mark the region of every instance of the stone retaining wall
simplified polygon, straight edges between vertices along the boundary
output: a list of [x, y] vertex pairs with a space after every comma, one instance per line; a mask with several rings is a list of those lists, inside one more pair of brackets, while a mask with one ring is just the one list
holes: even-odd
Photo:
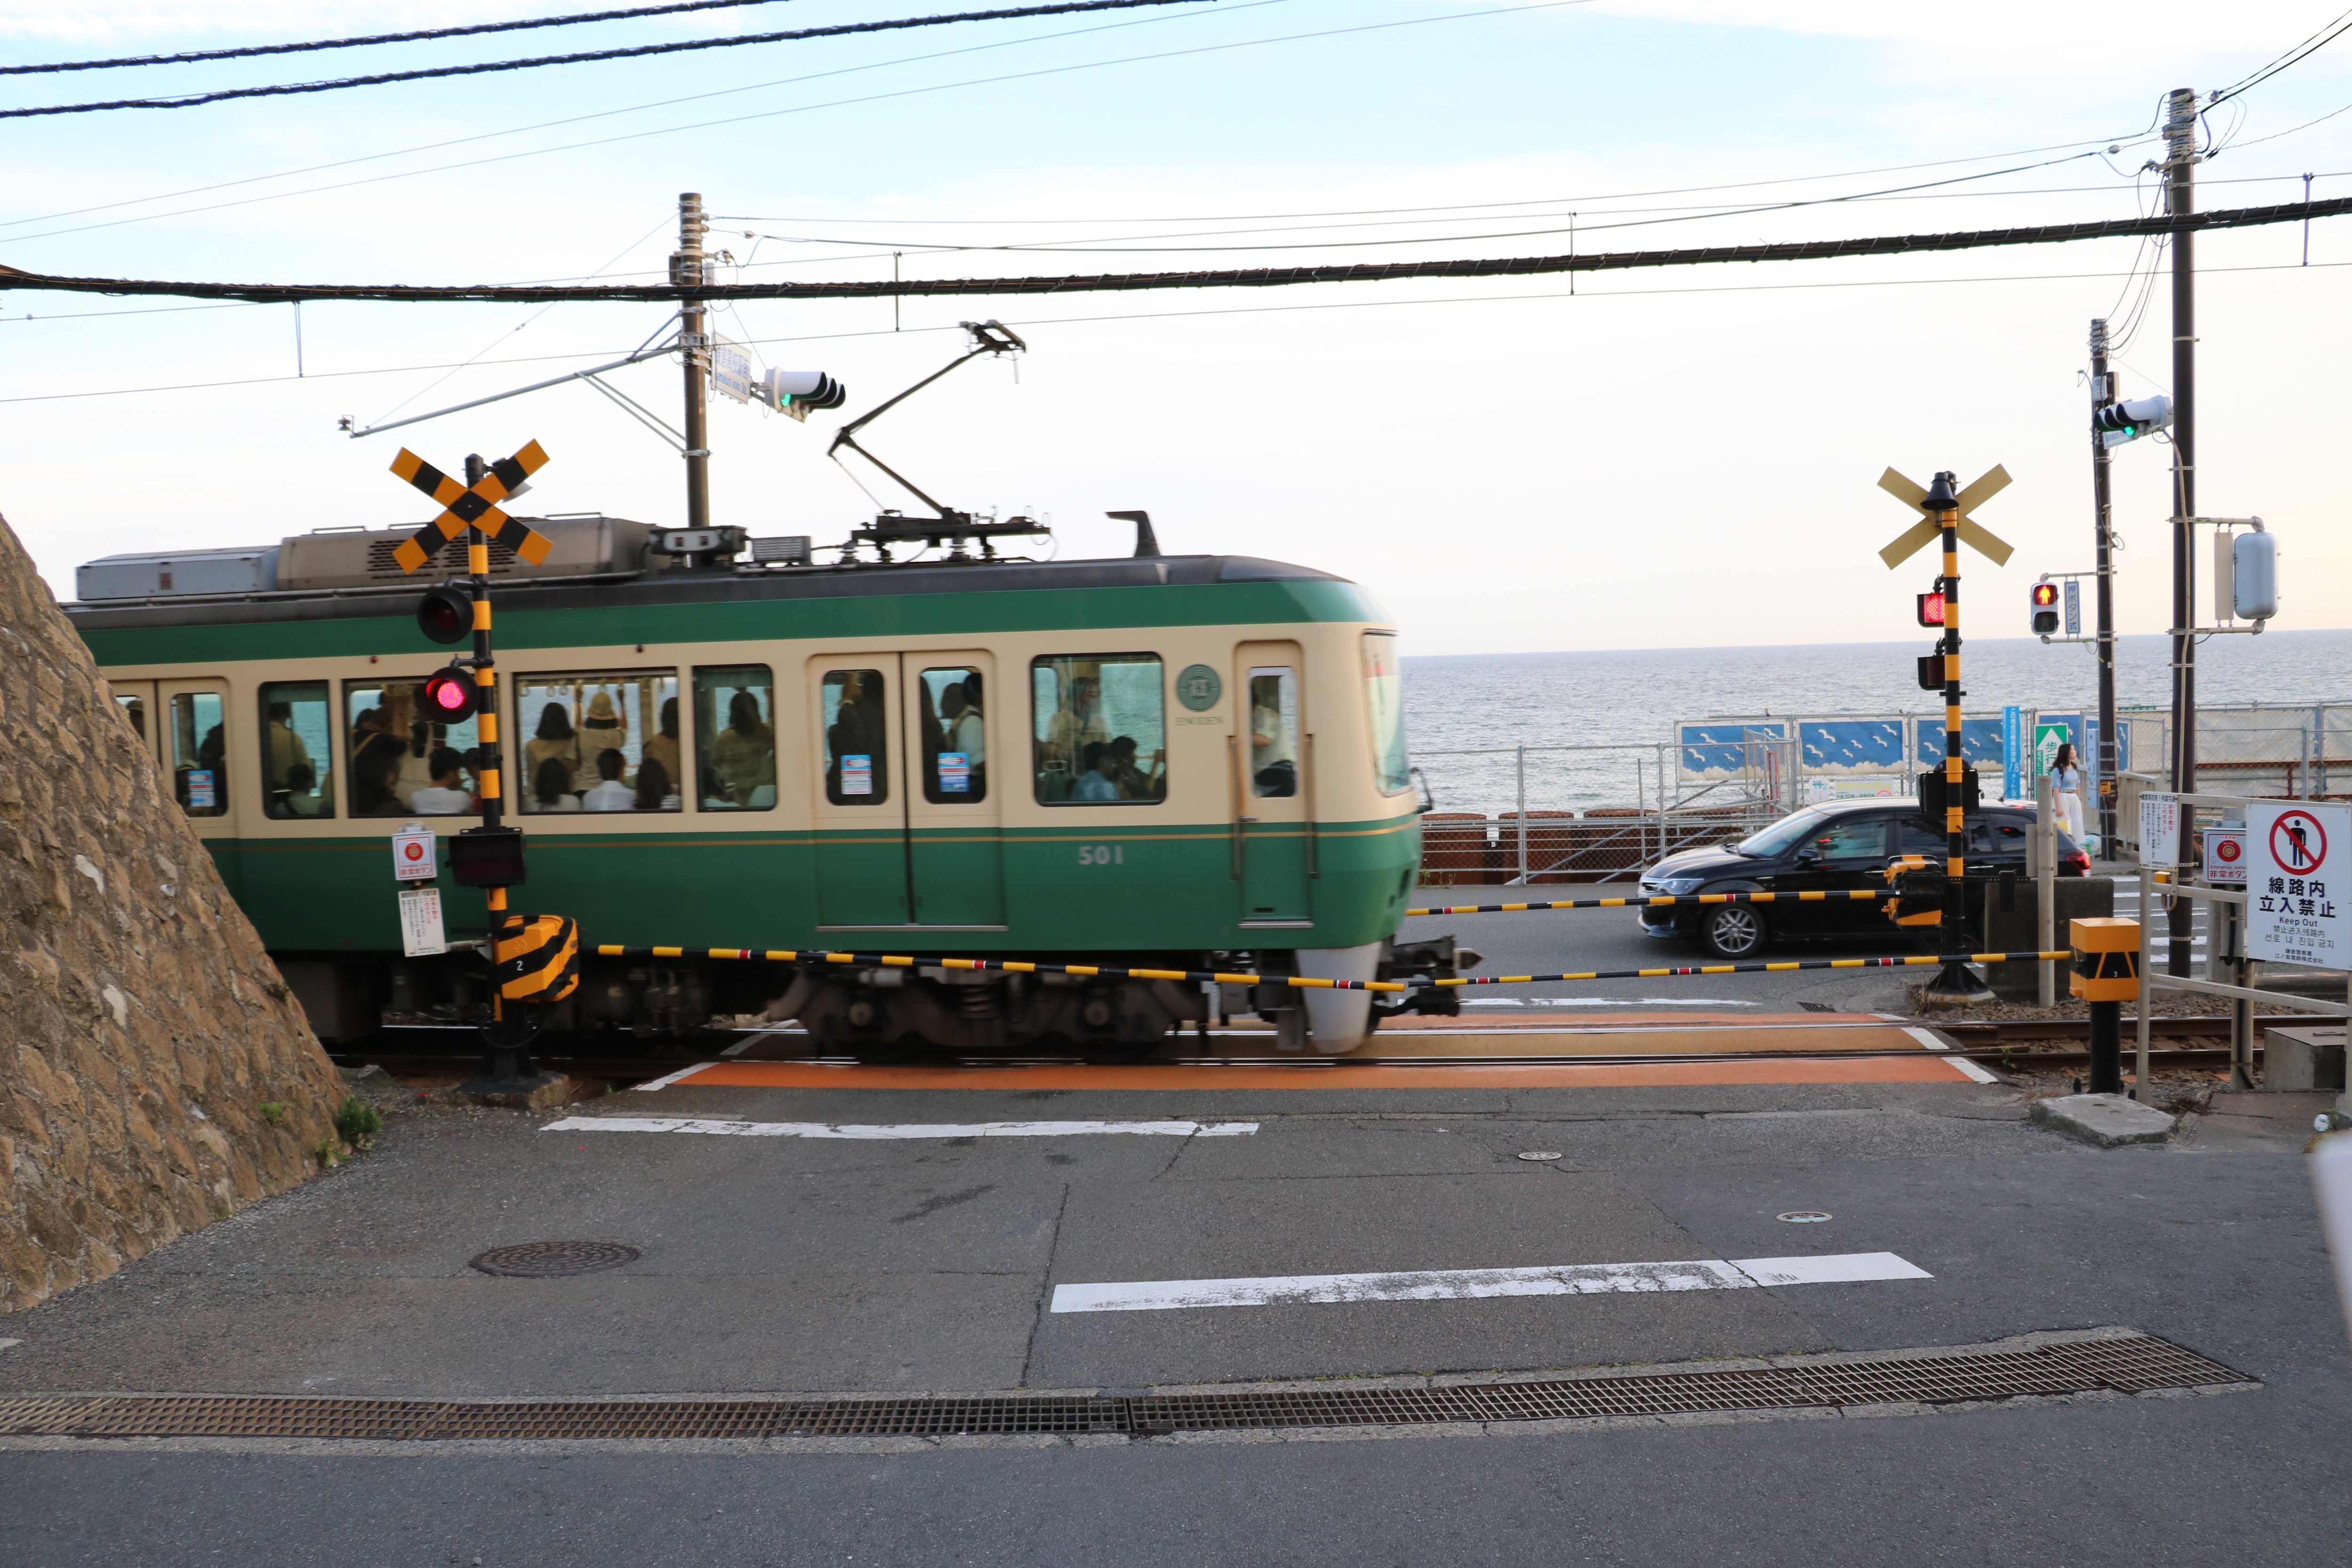
[[0, 519], [0, 1314], [111, 1273], [123, 1263], [310, 1175], [344, 1089], [285, 984], [224, 885], [145, 743], [120, 715], [84, 645], [58, 609], [13, 532]]

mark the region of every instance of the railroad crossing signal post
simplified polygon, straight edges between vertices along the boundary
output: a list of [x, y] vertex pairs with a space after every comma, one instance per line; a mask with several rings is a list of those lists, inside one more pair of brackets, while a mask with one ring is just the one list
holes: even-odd
[[[444, 505], [444, 512], [394, 551], [404, 573], [414, 574], [462, 532], [467, 545], [468, 616], [457, 616], [457, 596], [446, 585], [428, 594], [419, 611], [419, 626], [432, 640], [453, 643], [470, 630], [473, 652], [426, 684], [427, 700], [448, 721], [476, 717], [478, 740], [474, 760], [483, 820], [451, 839], [451, 869], [457, 885], [485, 889], [493, 952], [492, 1019], [483, 1029], [485, 1054], [479, 1073], [460, 1089], [472, 1094], [529, 1094], [554, 1079], [536, 1070], [527, 1048], [539, 1026], [509, 1011], [557, 1003], [577, 987], [577, 925], [561, 917], [525, 918], [509, 912], [509, 889], [524, 882], [523, 834], [503, 824], [502, 772], [488, 574], [490, 541], [495, 537], [532, 565], [545, 561], [551, 542], [495, 504], [515, 493], [548, 458], [535, 441], [510, 458], [491, 465], [475, 454], [466, 458], [463, 484], [404, 448], [391, 466], [395, 474]], [[461, 669], [471, 672], [470, 690], [457, 676]]]
[[[1882, 477], [1879, 485], [1923, 514], [1920, 521], [1879, 552], [1891, 570], [1934, 538], [1941, 536], [1943, 574], [1937, 585], [1943, 597], [1943, 637], [1939, 643], [1946, 710], [1946, 751], [1939, 781], [1932, 774], [1921, 775], [1922, 805], [1931, 810], [1928, 784], [1936, 782], [1946, 818], [1947, 859], [1939, 935], [1944, 954], [1966, 951], [1966, 785], [1969, 776], [1962, 755], [1959, 544], [1963, 539], [1999, 565], [2008, 558], [2012, 549], [1966, 515], [1972, 508], [2011, 482], [2004, 469], [1997, 467], [1961, 490], [1952, 471], [1938, 472], [1925, 491], [1891, 468]], [[1925, 998], [1955, 1002], [1990, 999], [1991, 992], [1961, 958], [1948, 956], [1935, 977], [1922, 989]]]

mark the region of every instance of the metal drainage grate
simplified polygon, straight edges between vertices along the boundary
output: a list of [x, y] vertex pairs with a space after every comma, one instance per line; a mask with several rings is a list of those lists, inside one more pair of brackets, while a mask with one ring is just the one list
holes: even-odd
[[621, 1267], [640, 1258], [640, 1250], [617, 1243], [578, 1241], [522, 1243], [491, 1249], [472, 1258], [468, 1267], [493, 1276], [522, 1278], [550, 1278], [588, 1274]]
[[1091, 1396], [1061, 1394], [838, 1399], [463, 1403], [267, 1396], [0, 1396], [0, 1435], [91, 1437], [283, 1437], [391, 1440], [488, 1438], [514, 1440], [1156, 1434], [1223, 1430], [1505, 1422], [1913, 1403], [1940, 1404], [2108, 1391], [2126, 1394], [2252, 1384], [2255, 1380], [2162, 1339], [2137, 1334], [2044, 1343], [2029, 1349], [1822, 1359], [1754, 1370], [1619, 1373], [1444, 1386]]

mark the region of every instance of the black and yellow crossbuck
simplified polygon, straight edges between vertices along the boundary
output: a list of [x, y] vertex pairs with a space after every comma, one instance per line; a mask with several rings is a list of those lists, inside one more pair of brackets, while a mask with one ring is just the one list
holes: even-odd
[[391, 465], [392, 471], [445, 507], [441, 515], [395, 549], [394, 557], [405, 573], [413, 574], [432, 559], [445, 542], [458, 538], [469, 525], [478, 526], [488, 539], [505, 542], [516, 555], [533, 566], [542, 563], [551, 548], [551, 540], [499, 510], [496, 503], [520, 488], [526, 479], [546, 464], [548, 457], [535, 440], [511, 457], [491, 465], [484, 478], [470, 487], [436, 468], [404, 447]]

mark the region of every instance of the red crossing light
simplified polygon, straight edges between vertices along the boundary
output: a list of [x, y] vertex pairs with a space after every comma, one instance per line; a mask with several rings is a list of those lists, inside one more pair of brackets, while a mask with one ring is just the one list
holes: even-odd
[[438, 671], [425, 680], [422, 689], [423, 710], [436, 723], [459, 723], [472, 717], [477, 710], [477, 688], [468, 672], [454, 668]]
[[1916, 623], [1922, 627], [1939, 627], [1945, 625], [1945, 594], [1940, 590], [1916, 595]]

